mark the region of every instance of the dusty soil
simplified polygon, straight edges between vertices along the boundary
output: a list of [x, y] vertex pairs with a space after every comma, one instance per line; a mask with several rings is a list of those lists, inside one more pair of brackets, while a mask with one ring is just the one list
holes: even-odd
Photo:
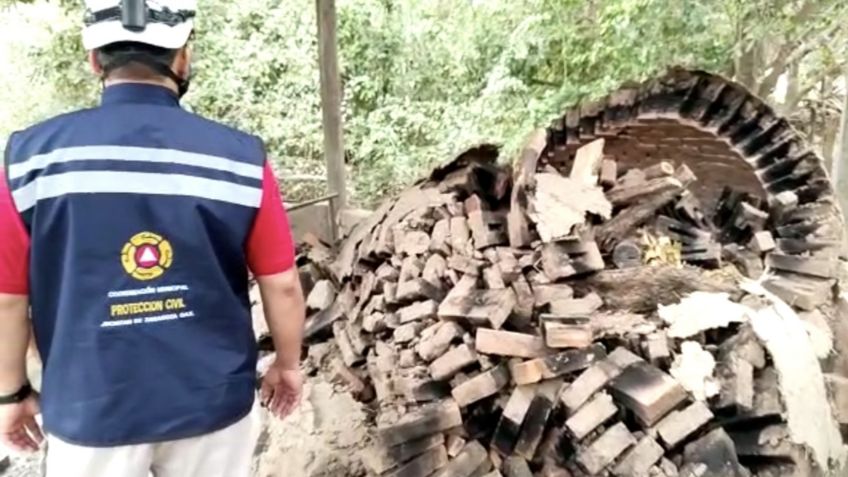
[[364, 476], [365, 472], [358, 456], [361, 449], [367, 444], [366, 415], [361, 404], [353, 399], [350, 394], [335, 386], [316, 378], [306, 385], [302, 406], [284, 422], [266, 417], [266, 426], [260, 441], [254, 472], [255, 477], [353, 477]]

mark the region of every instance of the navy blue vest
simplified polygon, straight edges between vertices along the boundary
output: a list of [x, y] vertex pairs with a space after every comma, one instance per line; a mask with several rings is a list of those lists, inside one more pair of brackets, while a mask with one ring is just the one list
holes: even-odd
[[15, 203], [31, 235], [30, 287], [35, 336], [44, 361], [42, 405], [45, 430], [64, 440], [86, 446], [111, 446], [164, 441], [197, 436], [226, 427], [247, 415], [254, 404], [256, 353], [249, 308], [247, 267], [244, 248], [261, 200], [265, 153], [261, 140], [181, 110], [177, 97], [165, 88], [138, 84], [125, 84], [106, 88], [101, 107], [63, 115], [11, 136], [6, 151], [7, 175]]

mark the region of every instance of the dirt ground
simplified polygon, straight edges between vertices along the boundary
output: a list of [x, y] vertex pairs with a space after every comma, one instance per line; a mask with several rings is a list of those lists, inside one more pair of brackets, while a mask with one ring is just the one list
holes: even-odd
[[260, 441], [254, 472], [255, 477], [356, 477], [366, 475], [358, 456], [367, 440], [366, 415], [361, 404], [353, 399], [349, 393], [319, 379], [307, 382], [301, 407], [291, 416], [283, 422], [266, 417], [266, 426]]
[[[362, 406], [347, 393], [331, 384], [317, 378], [306, 383], [303, 404], [284, 422], [263, 415], [265, 426], [261, 435], [253, 471], [254, 477], [357, 477], [366, 475], [358, 456], [358, 452], [366, 443], [367, 438], [365, 425], [366, 415]], [[41, 477], [41, 454], [23, 456], [12, 456], [12, 466], [5, 471], [0, 470], [0, 477]]]

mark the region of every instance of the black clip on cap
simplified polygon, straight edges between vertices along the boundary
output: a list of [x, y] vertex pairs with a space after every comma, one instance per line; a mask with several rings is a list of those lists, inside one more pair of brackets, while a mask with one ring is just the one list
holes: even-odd
[[122, 0], [121, 5], [121, 18], [124, 28], [131, 31], [143, 32], [146, 28], [148, 16], [146, 1], [144, 0]]

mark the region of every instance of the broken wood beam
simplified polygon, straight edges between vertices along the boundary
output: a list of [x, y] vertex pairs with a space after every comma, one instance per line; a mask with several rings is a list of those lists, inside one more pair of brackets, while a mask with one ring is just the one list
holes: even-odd
[[647, 182], [626, 186], [621, 186], [615, 187], [606, 193], [608, 200], [615, 206], [620, 206], [632, 204], [641, 199], [646, 197], [659, 195], [671, 191], [680, 191], [683, 187], [680, 181], [672, 177], [660, 177], [660, 178], [649, 180]]
[[630, 232], [654, 216], [656, 212], [679, 196], [683, 189], [679, 187], [669, 189], [648, 197], [644, 197], [636, 204], [627, 208], [602, 225], [595, 228], [595, 234], [604, 251], [611, 250], [618, 239], [628, 236]]
[[642, 169], [646, 180], [651, 180], [666, 177], [675, 176], [675, 168], [670, 162], [662, 161]]

